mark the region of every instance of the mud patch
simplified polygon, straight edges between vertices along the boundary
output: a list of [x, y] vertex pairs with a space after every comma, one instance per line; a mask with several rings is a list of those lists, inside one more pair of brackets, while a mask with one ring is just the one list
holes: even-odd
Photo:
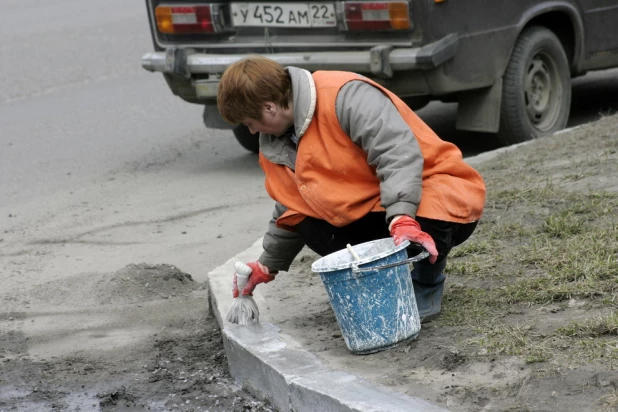
[[102, 399], [99, 403], [100, 407], [104, 409], [114, 409], [118, 406], [119, 407], [123, 406], [128, 407], [135, 405], [136, 397], [126, 392], [126, 388], [121, 390], [106, 394], [97, 394], [97, 398]]
[[[41, 285], [27, 298], [28, 306], [12, 305], [13, 311], [2, 313], [0, 321], [0, 410], [25, 412], [38, 411], [188, 411], [272, 412], [271, 407], [243, 390], [228, 373], [221, 333], [208, 304], [206, 286], [193, 281], [191, 276], [170, 265], [131, 264], [114, 273], [75, 277]], [[54, 347], [65, 342], [72, 343], [71, 350], [59, 350], [55, 356], [33, 355], [41, 344]], [[130, 335], [124, 340], [102, 339], [109, 334]], [[76, 321], [56, 323], [57, 317], [66, 318], [73, 317]], [[51, 302], [59, 302], [63, 308], [61, 312]], [[39, 323], [44, 324], [38, 328], [28, 328]], [[67, 341], [68, 335], [76, 337]]]
[[445, 355], [442, 360], [442, 368], [447, 371], [451, 371], [455, 369], [459, 366], [465, 364], [467, 360], [466, 356], [456, 351], [452, 351]]
[[[182, 320], [173, 326], [176, 332], [164, 333], [142, 348], [117, 354], [103, 361], [84, 356], [35, 361], [25, 358], [0, 361], [0, 410], [25, 412], [44, 411], [195, 411], [272, 412], [272, 408], [245, 392], [229, 375], [220, 332], [213, 316], [191, 317], [187, 320]], [[11, 335], [11, 339], [22, 342], [14, 342], [13, 347], [24, 347], [25, 336], [16, 333]]]

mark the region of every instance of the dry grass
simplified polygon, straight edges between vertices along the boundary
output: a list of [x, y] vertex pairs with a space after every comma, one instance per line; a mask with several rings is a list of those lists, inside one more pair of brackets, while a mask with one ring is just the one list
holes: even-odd
[[[447, 272], [450, 276], [440, 322], [445, 325], [473, 327], [478, 336], [466, 343], [488, 353], [520, 356], [528, 362], [601, 362], [618, 363], [618, 346], [615, 338], [618, 332], [618, 189], [614, 182], [618, 181], [618, 129], [607, 135], [594, 135], [584, 126], [579, 132], [568, 136], [554, 136], [542, 146], [526, 147], [505, 154], [479, 168], [486, 181], [488, 192], [485, 213], [473, 237], [452, 252]], [[571, 304], [575, 301], [580, 312], [588, 308], [602, 314], [570, 322]], [[522, 323], [514, 323], [511, 314], [520, 314], [523, 310], [538, 314]], [[618, 396], [615, 392], [602, 401], [608, 405], [618, 406]], [[564, 311], [563, 323], [553, 322], [548, 316]], [[553, 311], [541, 311], [550, 306]]]
[[600, 403], [601, 403], [604, 409], [603, 410], [607, 412], [613, 412], [617, 410], [618, 410], [618, 390], [613, 390], [612, 392], [606, 395], [600, 399]]

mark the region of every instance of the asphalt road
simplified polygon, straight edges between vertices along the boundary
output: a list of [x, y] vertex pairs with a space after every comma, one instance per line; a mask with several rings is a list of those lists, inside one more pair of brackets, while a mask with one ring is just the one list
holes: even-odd
[[[264, 228], [264, 220], [270, 213], [270, 202], [260, 191], [262, 177], [254, 158], [237, 145], [229, 131], [205, 130], [201, 125], [201, 109], [171, 95], [161, 75], [145, 72], [140, 65], [140, 56], [152, 49], [143, 0], [56, 0], [44, 2], [33, 0], [3, 0], [0, 19], [0, 147], [0, 226], [8, 225], [7, 215], [15, 215], [25, 204], [42, 203], [47, 196], [55, 196], [92, 183], [92, 179], [120, 170], [136, 171], [178, 160], [187, 148], [197, 143], [208, 148], [197, 157], [186, 156], [174, 164], [185, 173], [197, 173], [213, 204], [203, 204], [204, 208], [245, 204], [243, 211], [257, 218], [245, 220], [233, 243], [226, 244], [221, 248], [228, 254], [238, 252], [251, 243]], [[613, 113], [618, 106], [618, 70], [589, 75], [575, 81], [571, 126], [594, 118], [601, 113]], [[440, 135], [459, 144], [467, 155], [496, 147], [489, 136], [478, 134], [456, 132], [454, 128], [456, 104], [433, 103], [419, 112]], [[225, 207], [217, 215], [221, 233], [228, 233], [239, 228], [237, 218], [242, 209]], [[226, 256], [213, 255], [204, 262], [207, 268], [217, 266]]]
[[7, 206], [82, 184], [92, 177], [122, 167], [127, 163], [173, 146], [178, 137], [191, 133], [202, 133], [206, 139], [213, 135], [200, 128], [200, 108], [184, 104], [167, 91], [163, 77], [147, 74], [140, 66], [140, 56], [151, 48], [144, 2], [139, 0], [113, 0], [102, 2], [90, 0], [57, 0], [48, 2], [5, 0], [0, 18], [0, 35], [3, 39], [0, 53], [0, 205]]

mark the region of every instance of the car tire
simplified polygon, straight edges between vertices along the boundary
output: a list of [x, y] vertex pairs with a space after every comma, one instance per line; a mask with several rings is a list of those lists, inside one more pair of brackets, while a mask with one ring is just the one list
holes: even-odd
[[550, 135], [566, 126], [569, 115], [571, 99], [571, 78], [568, 60], [561, 42], [553, 32], [543, 27], [532, 26], [522, 32], [516, 43], [504, 74], [499, 129], [497, 136], [500, 143], [506, 146]]
[[233, 128], [233, 132], [238, 142], [246, 149], [254, 153], [259, 153], [259, 133], [252, 134], [246, 126], [242, 125], [239, 125]]

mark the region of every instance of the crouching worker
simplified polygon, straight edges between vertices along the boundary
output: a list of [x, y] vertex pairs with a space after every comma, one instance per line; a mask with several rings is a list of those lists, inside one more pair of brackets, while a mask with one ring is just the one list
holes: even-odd
[[[247, 285], [240, 293], [251, 294], [256, 285], [274, 280], [278, 271], [286, 271], [304, 245], [322, 256], [344, 249], [348, 243], [353, 245], [392, 236], [396, 244], [408, 240], [422, 245], [431, 255], [415, 265], [411, 275], [421, 319], [426, 322], [440, 314], [446, 259], [452, 247], [464, 242], [474, 231], [484, 206], [485, 188], [481, 175], [462, 160], [462, 154], [456, 146], [442, 140], [401, 100], [388, 90], [367, 78], [351, 72], [319, 71], [314, 73], [294, 67], [284, 68], [270, 59], [254, 55], [237, 62], [224, 71], [218, 90], [218, 107], [224, 119], [232, 124], [245, 124], [253, 134], [259, 132], [260, 164], [265, 174], [265, 188], [276, 203], [273, 215], [263, 242], [263, 252], [257, 261], [249, 264], [253, 271]], [[239, 292], [235, 286], [233, 293], [236, 298]]]

